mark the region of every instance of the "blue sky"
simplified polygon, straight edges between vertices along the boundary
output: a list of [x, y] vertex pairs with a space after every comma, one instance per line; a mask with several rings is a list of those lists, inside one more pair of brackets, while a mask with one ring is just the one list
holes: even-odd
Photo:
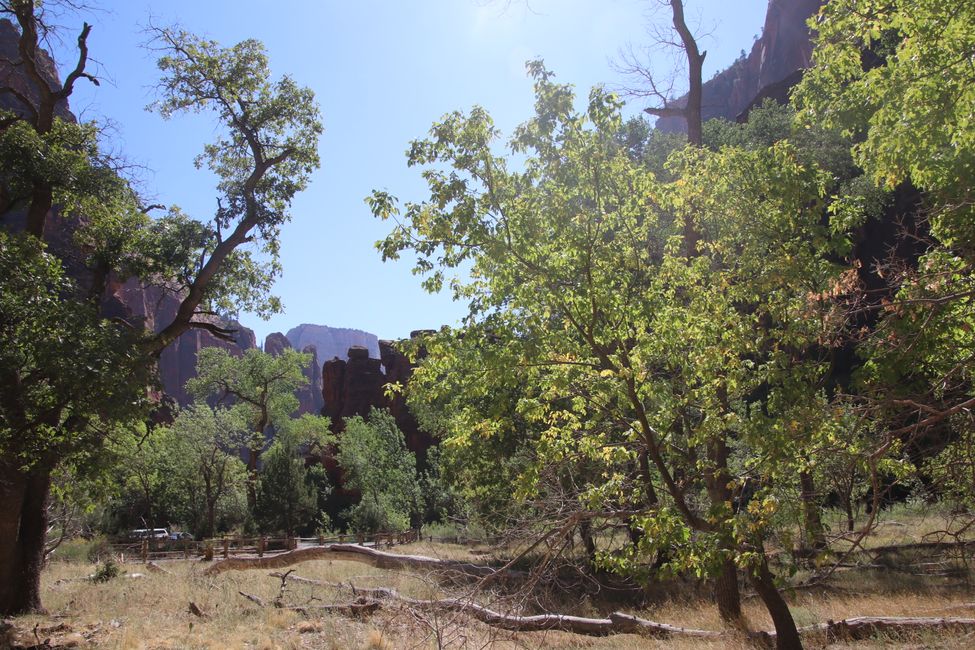
[[[424, 187], [417, 170], [406, 168], [404, 153], [410, 140], [424, 135], [441, 114], [479, 104], [488, 110], [505, 134], [531, 114], [531, 84], [524, 73], [524, 61], [541, 56], [560, 81], [573, 83], [583, 98], [594, 84], [613, 86], [623, 81], [611, 64], [622, 46], [646, 44], [648, 24], [668, 21], [666, 12], [648, 12], [656, 0], [280, 0], [274, 3], [245, 0], [101, 0], [96, 11], [77, 19], [67, 16], [61, 22], [75, 30], [82, 17], [95, 25], [88, 43], [104, 83], [97, 88], [80, 83], [71, 106], [81, 117], [111, 122], [113, 147], [138, 166], [143, 190], [157, 202], [179, 205], [190, 214], [206, 219], [215, 208], [214, 178], [193, 168], [192, 159], [215, 133], [210, 116], [182, 116], [166, 122], [143, 109], [154, 98], [155, 57], [143, 48], [145, 24], [174, 24], [229, 45], [252, 36], [265, 42], [275, 74], [287, 73], [314, 90], [324, 115], [325, 133], [319, 145], [323, 165], [293, 206], [293, 221], [283, 228], [281, 254], [285, 272], [275, 285], [286, 311], [266, 322], [246, 313], [241, 320], [256, 331], [260, 343], [269, 332], [285, 330], [304, 322], [364, 329], [385, 338], [405, 337], [410, 330], [456, 323], [465, 310], [446, 295], [427, 295], [405, 260], [383, 264], [373, 245], [391, 226], [373, 219], [362, 199], [373, 189], [384, 189], [403, 200], [422, 200]], [[699, 27], [702, 47], [708, 51], [704, 78], [729, 65], [743, 49], [749, 50], [763, 23], [767, 0], [688, 0], [688, 14]], [[60, 59], [63, 70], [74, 35], [65, 31]], [[672, 64], [665, 55], [659, 62], [662, 73]], [[642, 106], [634, 102], [627, 110], [637, 112]]]

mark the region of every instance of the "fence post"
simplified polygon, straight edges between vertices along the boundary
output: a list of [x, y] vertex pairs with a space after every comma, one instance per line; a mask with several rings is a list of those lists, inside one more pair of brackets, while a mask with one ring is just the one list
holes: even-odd
[[223, 539], [223, 556], [225, 559], [229, 558], [229, 539], [225, 536]]
[[325, 542], [324, 541], [324, 536], [320, 534], [318, 537], [318, 545], [320, 546], [324, 546]]
[[144, 563], [148, 561], [148, 552], [149, 544], [148, 539], [143, 539], [141, 547], [141, 556]]

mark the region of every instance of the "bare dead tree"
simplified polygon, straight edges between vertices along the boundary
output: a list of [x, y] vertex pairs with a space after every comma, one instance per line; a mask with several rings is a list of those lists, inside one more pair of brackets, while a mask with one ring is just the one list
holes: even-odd
[[[686, 121], [689, 143], [700, 146], [702, 142], [702, 71], [707, 52], [700, 49], [697, 38], [688, 24], [683, 0], [654, 0], [659, 6], [669, 7], [671, 15], [671, 27], [665, 28], [653, 24], [649, 31], [653, 44], [639, 53], [631, 45], [621, 51], [617, 70], [634, 79], [638, 84], [623, 89], [626, 94], [654, 101], [658, 105], [645, 108], [645, 112], [656, 117], [677, 117]], [[646, 58], [665, 50], [680, 53], [672, 70], [686, 70], [687, 98], [681, 102], [675, 95], [675, 89], [679, 87], [677, 72], [662, 75], [654, 70]]]

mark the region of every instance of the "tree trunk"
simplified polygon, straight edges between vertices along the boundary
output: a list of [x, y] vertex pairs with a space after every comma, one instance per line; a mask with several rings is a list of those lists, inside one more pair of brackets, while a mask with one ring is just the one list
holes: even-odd
[[207, 529], [206, 536], [211, 539], [214, 536], [215, 526], [215, 501], [208, 499], [207, 502]]
[[802, 650], [802, 644], [800, 636], [788, 605], [775, 586], [773, 576], [765, 559], [763, 550], [762, 561], [757, 573], [750, 573], [750, 581], [766, 607], [772, 619], [775, 629], [776, 648], [780, 650]]
[[587, 557], [592, 565], [595, 565], [596, 559], [596, 553], [597, 549], [595, 541], [592, 534], [591, 520], [582, 520], [579, 525], [579, 533], [586, 551]]
[[[266, 404], [262, 406], [249, 446], [247, 486], [246, 484], [248, 509], [252, 515], [256, 512], [257, 498], [257, 488], [260, 458], [265, 442], [265, 432], [270, 423], [270, 419]], [[266, 389], [261, 398], [267, 399]]]
[[[726, 503], [730, 507], [732, 496], [729, 486], [730, 476], [727, 466], [728, 454], [727, 444], [723, 438], [719, 437], [708, 443], [708, 461], [714, 465], [706, 478], [708, 495], [712, 504], [719, 507]], [[722, 619], [737, 626], [742, 620], [742, 615], [737, 570], [734, 562], [730, 557], [722, 562], [721, 570], [715, 581], [715, 599]], [[732, 540], [725, 540], [725, 550], [731, 551]]]
[[35, 468], [25, 473], [18, 469], [16, 459], [4, 459], [0, 464], [0, 520], [0, 617], [38, 611], [43, 611], [40, 596], [40, 575], [44, 560], [45, 538], [47, 527], [47, 506], [50, 484], [50, 470], [46, 468]]
[[806, 533], [804, 543], [813, 549], [818, 551], [826, 547], [825, 531], [821, 517], [821, 509], [817, 498], [818, 494], [816, 490], [812, 475], [807, 472], [799, 472], [800, 484], [800, 496]]
[[848, 532], [853, 532], [855, 528], [855, 518], [853, 508], [852, 499], [848, 496], [844, 498], [844, 508], [846, 513], [847, 521], [847, 528]]
[[721, 570], [715, 580], [714, 589], [714, 597], [722, 620], [736, 626], [743, 621], [741, 606], [737, 567], [732, 559], [727, 559], [722, 562]]

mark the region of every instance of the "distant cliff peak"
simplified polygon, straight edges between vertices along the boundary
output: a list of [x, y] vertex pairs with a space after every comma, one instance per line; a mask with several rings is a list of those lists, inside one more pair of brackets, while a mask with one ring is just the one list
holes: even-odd
[[310, 345], [316, 347], [319, 360], [328, 360], [334, 358], [347, 359], [349, 349], [353, 347], [361, 347], [366, 349], [370, 358], [378, 359], [380, 355], [378, 337], [374, 334], [357, 329], [305, 323], [297, 326], [288, 331], [285, 336], [293, 348], [301, 350]]

